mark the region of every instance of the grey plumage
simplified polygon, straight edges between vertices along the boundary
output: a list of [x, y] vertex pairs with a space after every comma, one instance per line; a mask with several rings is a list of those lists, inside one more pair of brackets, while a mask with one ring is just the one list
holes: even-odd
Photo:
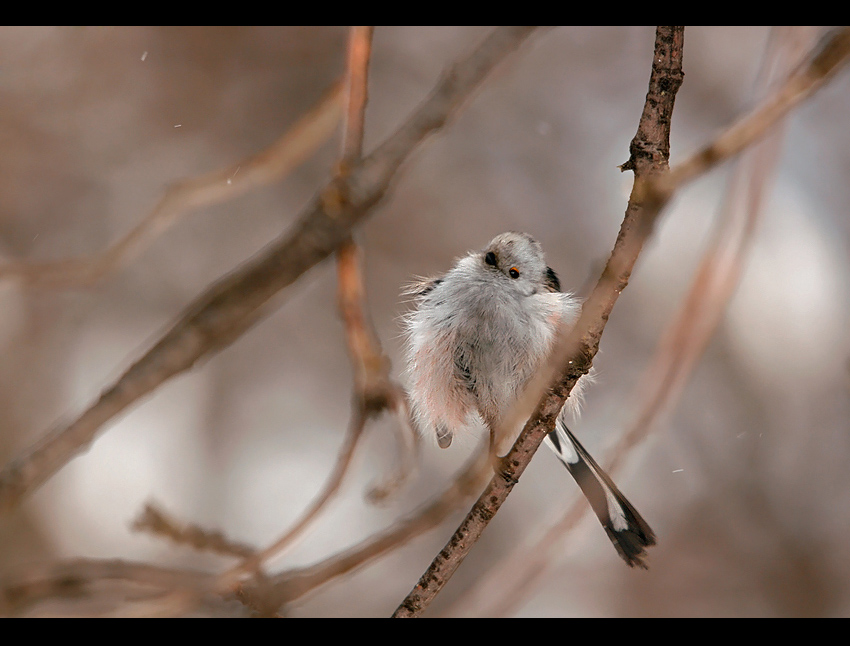
[[[496, 237], [482, 250], [468, 253], [440, 278], [420, 280], [407, 289], [416, 306], [405, 318], [410, 396], [414, 416], [422, 432], [432, 432], [441, 448], [449, 447], [455, 435], [472, 430], [480, 417], [492, 434], [536, 371], [545, 363], [560, 326], [573, 325], [581, 310], [577, 298], [561, 291], [557, 275], [547, 264], [540, 244], [527, 233], [509, 232]], [[651, 529], [567, 429], [565, 417], [576, 410], [588, 377], [581, 378], [560, 415], [558, 426], [546, 441], [575, 478], [622, 558], [630, 565], [643, 567], [644, 549], [656, 542]], [[512, 437], [494, 438], [499, 445], [514, 441], [518, 428]]]

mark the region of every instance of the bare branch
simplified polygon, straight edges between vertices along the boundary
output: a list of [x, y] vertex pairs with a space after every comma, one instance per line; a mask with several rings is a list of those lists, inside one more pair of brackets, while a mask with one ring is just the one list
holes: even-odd
[[535, 29], [528, 27], [497, 28], [471, 54], [452, 65], [431, 93], [397, 131], [370, 155], [354, 166], [346, 176], [334, 178], [300, 216], [293, 228], [256, 257], [212, 286], [194, 302], [168, 332], [72, 423], [47, 435], [22, 457], [5, 466], [0, 473], [0, 511], [7, 511], [64, 465], [72, 457], [85, 449], [105, 423], [172, 377], [190, 368], [200, 359], [226, 347], [238, 338], [266, 313], [265, 306], [274, 295], [291, 284], [309, 269], [329, 256], [349, 235], [352, 228], [366, 217], [384, 195], [400, 166], [426, 137], [442, 127], [460, 108], [494, 67], [523, 43]]
[[[352, 416], [346, 438], [333, 470], [322, 491], [295, 525], [270, 545], [222, 575], [220, 585], [226, 588], [234, 585], [242, 575], [256, 573], [265, 562], [280, 554], [298, 538], [339, 490], [371, 410], [379, 410], [386, 404], [386, 397], [378, 401], [379, 394], [368, 400], [365, 394], [375, 373], [382, 379], [381, 384], [389, 382], [389, 363], [384, 356], [376, 336], [366, 317], [363, 289], [356, 260], [356, 247], [350, 238], [338, 250], [338, 269], [340, 277], [339, 300], [347, 335], [349, 350], [355, 370], [355, 393]], [[363, 131], [367, 98], [368, 75], [373, 27], [351, 27], [349, 40], [346, 81], [347, 96], [339, 174], [344, 175], [348, 167], [359, 161], [362, 153]]]
[[369, 494], [370, 499], [377, 502], [385, 499], [415, 473], [417, 460], [418, 437], [413, 429], [403, 388], [391, 378], [389, 358], [385, 354], [370, 319], [366, 304], [366, 296], [359, 259], [361, 248], [350, 238], [337, 250], [338, 305], [345, 328], [346, 338], [354, 371], [355, 385], [352, 404], [352, 417], [356, 419], [362, 417], [362, 423], [386, 409], [394, 413], [398, 423], [396, 435], [399, 445], [400, 458], [395, 471], [379, 483], [375, 484]]
[[341, 163], [346, 164], [356, 163], [362, 158], [363, 147], [366, 104], [368, 100], [368, 70], [371, 57], [372, 39], [374, 31], [374, 26], [356, 26], [351, 28], [348, 49], [347, 80], [347, 106], [342, 141]]
[[211, 579], [210, 575], [186, 570], [178, 570], [119, 560], [80, 559], [61, 563], [27, 568], [24, 572], [0, 578], [0, 615], [5, 616], [19, 615], [40, 601], [49, 599], [76, 598], [90, 593], [94, 585], [107, 581], [124, 581], [146, 587], [161, 594], [178, 594], [182, 602], [174, 603], [175, 599], [171, 597], [167, 614], [172, 615], [180, 614], [197, 605], [197, 601], [203, 597]]
[[[721, 321], [741, 274], [745, 257], [762, 212], [763, 200], [779, 159], [786, 121], [779, 116], [765, 138], [745, 151], [730, 181], [720, 222], [713, 239], [705, 253], [681, 308], [663, 334], [654, 360], [638, 383], [645, 385], [636, 399], [644, 403], [611, 459], [611, 465], [615, 470], [622, 461], [627, 450], [646, 436], [658, 416], [675, 401]], [[799, 61], [807, 39], [799, 34], [794, 38], [789, 38], [778, 52], [768, 52], [762, 66], [763, 83], [772, 84], [775, 79], [769, 76], [770, 69], [785, 76], [792, 65]], [[719, 145], [715, 141], [706, 150]], [[721, 139], [728, 139], [728, 131]]]
[[93, 257], [40, 263], [14, 262], [0, 266], [0, 279], [19, 279], [29, 286], [64, 289], [90, 286], [135, 259], [160, 235], [168, 229], [186, 212], [233, 199], [253, 189], [279, 180], [313, 154], [335, 131], [342, 114], [343, 83], [336, 83], [314, 107], [268, 148], [225, 169], [178, 181], [169, 187], [152, 211], [132, 230], [123, 238], [105, 251]]
[[[584, 305], [580, 319], [564, 342], [557, 344], [547, 369], [541, 370], [515, 408], [514, 417], [503, 422], [509, 425], [522, 422], [524, 407], [531, 408], [566, 361], [579, 374], [588, 368], [580, 355], [592, 358], [596, 353], [601, 332], [619, 293], [627, 286], [631, 271], [644, 242], [649, 237], [659, 214], [669, 201], [676, 189], [752, 145], [792, 109], [819, 89], [850, 57], [850, 28], [843, 28], [827, 36], [817, 48], [807, 63], [803, 64], [765, 101], [730, 127], [711, 143], [685, 161], [666, 172], [652, 172], [652, 163], [668, 163], [664, 150], [653, 143], [653, 132], [643, 126], [648, 115], [656, 130], [670, 116], [658, 112], [658, 102], [669, 90], [670, 79], [657, 88], [657, 99], [646, 104], [637, 135], [630, 145], [631, 157], [621, 168], [635, 170], [635, 179], [625, 218], [613, 251], [596, 287]], [[647, 172], [639, 172], [643, 166]]]
[[850, 56], [850, 28], [843, 28], [826, 35], [807, 60], [800, 65], [773, 94], [753, 111], [744, 116], [708, 145], [675, 167], [662, 177], [655, 178], [651, 184], [644, 187], [641, 197], [646, 198], [652, 207], [658, 201], [664, 204], [675, 189], [731, 158], [764, 136], [767, 131], [799, 104], [813, 94], [845, 64]]
[[[440, 495], [383, 531], [375, 534], [346, 550], [311, 566], [285, 571], [271, 577], [265, 582], [252, 582], [243, 586], [241, 590], [243, 601], [267, 614], [272, 614], [284, 604], [293, 601], [342, 576], [400, 547], [412, 539], [440, 525], [444, 520], [481, 487], [490, 469], [490, 462], [482, 446], [473, 456], [447, 489]], [[226, 588], [219, 587], [220, 592], [228, 592]]]
[[183, 524], [173, 518], [153, 504], [147, 503], [140, 515], [132, 524], [132, 529], [136, 531], [144, 531], [167, 538], [175, 543], [188, 546], [200, 551], [208, 551], [231, 557], [248, 558], [256, 552], [252, 547], [232, 541], [219, 532], [208, 530], [193, 524]]
[[[359, 251], [350, 236], [337, 251], [338, 305], [345, 328], [347, 344], [355, 375], [355, 398], [362, 401], [354, 406], [377, 413], [384, 409], [395, 394], [395, 386], [391, 383], [389, 375], [389, 361], [383, 352], [381, 345], [368, 314], [365, 289], [358, 257]], [[368, 93], [368, 66], [370, 58], [373, 27], [352, 27], [349, 44], [348, 99], [339, 174], [345, 177], [349, 168], [360, 161], [363, 147], [365, 112]]]

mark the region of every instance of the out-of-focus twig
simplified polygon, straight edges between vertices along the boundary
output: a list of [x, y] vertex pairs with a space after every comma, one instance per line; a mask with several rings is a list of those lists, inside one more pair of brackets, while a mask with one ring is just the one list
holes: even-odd
[[350, 29], [348, 45], [348, 54], [346, 88], [346, 106], [340, 158], [341, 163], [350, 165], [359, 162], [362, 156], [365, 126], [365, 112], [368, 99], [368, 73], [372, 50], [373, 26], [355, 26]]
[[[243, 575], [256, 572], [262, 564], [276, 557], [294, 542], [318, 516], [330, 500], [338, 493], [368, 419], [386, 408], [396, 409], [400, 404], [404, 409], [404, 394], [400, 387], [391, 380], [389, 372], [390, 364], [382, 349], [368, 315], [362, 276], [358, 261], [358, 247], [350, 237], [337, 250], [338, 284], [338, 303], [345, 327], [350, 356], [354, 367], [355, 385], [349, 429], [333, 470], [322, 490], [295, 525], [272, 544], [222, 575], [219, 585], [227, 590]], [[361, 159], [373, 26], [351, 27], [348, 50], [347, 79], [347, 106], [343, 132], [343, 142], [338, 172], [342, 175]]]
[[491, 464], [483, 444], [480, 450], [475, 451], [465, 467], [461, 470], [444, 492], [386, 529], [367, 538], [355, 545], [322, 561], [307, 567], [288, 570], [269, 577], [264, 581], [250, 581], [238, 590], [241, 600], [261, 614], [272, 615], [283, 605], [298, 599], [324, 585], [382, 556], [439, 525], [480, 489], [489, 473]]
[[18, 262], [0, 264], [0, 280], [17, 278], [29, 286], [66, 289], [90, 286], [138, 257], [150, 243], [169, 228], [186, 212], [230, 200], [253, 189], [279, 180], [310, 156], [335, 132], [342, 115], [343, 83], [336, 83], [314, 107], [302, 117], [282, 136], [268, 148], [225, 169], [178, 181], [170, 186], [153, 209], [140, 223], [113, 246], [93, 257], [36, 263]]
[[[635, 171], [635, 180], [626, 215], [612, 253], [596, 286], [584, 305], [579, 319], [572, 330], [555, 346], [547, 369], [541, 370], [515, 408], [514, 415], [521, 416], [529, 402], [540, 402], [504, 462], [503, 472], [495, 476], [444, 550], [436, 558], [394, 615], [398, 617], [418, 617], [444, 586], [501, 505], [546, 434], [552, 430], [557, 415], [578, 378], [587, 372], [598, 349], [600, 338], [616, 300], [627, 285], [634, 265], [660, 214], [678, 187], [739, 153], [760, 138], [781, 118], [825, 83], [850, 58], [850, 28], [839, 29], [825, 37], [813, 56], [799, 67], [774, 94], [707, 146], [678, 166], [666, 172], [669, 153], [669, 120], [673, 99], [681, 81], [681, 31], [658, 27], [649, 93], [636, 137], [632, 140], [629, 159], [621, 169]], [[502, 422], [508, 425], [519, 420], [512, 416]], [[555, 375], [559, 376], [553, 387], [549, 387]]]
[[[360, 251], [350, 235], [337, 250], [337, 304], [345, 329], [345, 338], [354, 373], [354, 391], [355, 407], [378, 413], [386, 407], [394, 390], [389, 374], [390, 362], [385, 354], [371, 321], [366, 303], [366, 292], [358, 256]], [[348, 50], [348, 107], [346, 111], [338, 173], [344, 177], [352, 166], [360, 161], [363, 154], [363, 133], [368, 95], [368, 69], [371, 52], [373, 27], [352, 27]]]
[[782, 84], [752, 111], [741, 118], [708, 145], [671, 169], [669, 173], [644, 181], [638, 196], [647, 201], [650, 208], [657, 214], [659, 205], [664, 206], [675, 189], [733, 157], [759, 139], [782, 118], [826, 83], [847, 61], [850, 56], [850, 27], [837, 29], [826, 35], [810, 54]]
[[242, 558], [248, 558], [256, 552], [253, 547], [230, 540], [220, 532], [205, 529], [193, 524], [180, 523], [169, 515], [149, 502], [132, 525], [132, 529], [136, 531], [145, 531], [155, 535], [165, 537], [178, 544], [185, 545], [197, 550], [213, 552], [221, 555]]
[[[355, 419], [379, 414], [385, 409], [393, 412], [398, 420], [397, 432], [401, 457], [397, 468], [391, 476], [373, 487], [369, 497], [376, 502], [387, 497], [415, 472], [418, 438], [410, 422], [404, 391], [390, 376], [390, 362], [383, 350], [368, 311], [366, 293], [360, 259], [361, 251], [351, 236], [337, 250], [338, 307], [344, 324], [347, 344], [354, 371], [355, 389], [352, 414]], [[346, 112], [339, 171], [342, 175], [362, 157], [365, 126], [365, 110], [368, 99], [368, 68], [371, 55], [371, 43], [374, 27], [353, 27], [349, 44], [348, 103]]]
[[220, 576], [218, 587], [224, 590], [235, 588], [238, 581], [245, 575], [258, 573], [263, 564], [279, 555], [299, 538], [339, 490], [365, 426], [367, 415], [361, 410], [356, 410], [352, 416], [346, 437], [333, 469], [322, 490], [313, 500], [307, 509], [293, 526], [266, 548], [247, 555], [243, 561]]
[[385, 478], [372, 486], [368, 496], [373, 502], [380, 502], [386, 499], [416, 472], [418, 460], [418, 436], [412, 426], [404, 389], [390, 377], [390, 361], [383, 351], [379, 339], [369, 318], [358, 245], [350, 238], [337, 251], [338, 305], [344, 324], [349, 353], [353, 365], [355, 385], [352, 404], [352, 420], [362, 419], [362, 423], [385, 410], [392, 412], [397, 422], [395, 435], [399, 446], [399, 460], [394, 470]]
[[[255, 573], [267, 561], [280, 554], [296, 540], [318, 516], [321, 511], [339, 490], [359, 440], [362, 436], [369, 410], [364, 405], [364, 380], [371, 375], [367, 368], [388, 373], [388, 366], [378, 345], [377, 350], [379, 366], [363, 365], [372, 355], [365, 356], [367, 352], [374, 353], [377, 340], [370, 327], [364, 324], [357, 330], [361, 333], [352, 341], [351, 323], [345, 318], [350, 353], [354, 361], [356, 392], [352, 417], [346, 437], [334, 467], [322, 490], [297, 522], [268, 547], [250, 556], [241, 563], [221, 576], [220, 586], [228, 588], [244, 574]], [[342, 139], [343, 143], [338, 173], [343, 174], [350, 165], [361, 158], [368, 79], [368, 68], [371, 55], [371, 46], [373, 27], [351, 27], [349, 36], [346, 81], [346, 106]], [[350, 309], [358, 309], [361, 319], [365, 320], [361, 301], [347, 303]], [[352, 244], [350, 237], [338, 252]]]
[[146, 587], [160, 595], [175, 595], [180, 598], [170, 597], [167, 609], [160, 606], [161, 614], [179, 615], [197, 605], [199, 599], [206, 595], [212, 576], [207, 574], [185, 570], [170, 569], [151, 565], [119, 560], [78, 559], [71, 561], [40, 566], [30, 566], [20, 572], [4, 576], [0, 581], [0, 616], [10, 616], [21, 615], [40, 601], [68, 598], [77, 599], [89, 593], [93, 586], [108, 581], [121, 581]]
[[[712, 241], [707, 248], [681, 309], [663, 334], [652, 363], [638, 382], [636, 401], [641, 404], [632, 424], [609, 454], [605, 468], [608, 475], [614, 475], [627, 457], [631, 449], [647, 437], [659, 415], [674, 404], [719, 323], [737, 284], [746, 254], [762, 211], [764, 194], [778, 162], [784, 124], [781, 120], [769, 136], [746, 151], [730, 181], [722, 213]], [[526, 599], [562, 547], [565, 536], [576, 527], [588, 509], [583, 500], [576, 500], [559, 520], [548, 528], [531, 546], [524, 545], [490, 570], [451, 612], [456, 616], [506, 616]], [[756, 96], [762, 98], [768, 85], [787, 73], [809, 45], [811, 30], [804, 28], [775, 28], [762, 64]]]

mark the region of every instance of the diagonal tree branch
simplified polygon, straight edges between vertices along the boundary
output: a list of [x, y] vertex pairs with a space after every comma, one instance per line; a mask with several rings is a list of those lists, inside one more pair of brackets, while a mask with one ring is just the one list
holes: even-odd
[[[166, 615], [175, 616], [193, 609], [205, 595], [212, 575], [199, 572], [166, 568], [147, 564], [120, 560], [76, 559], [63, 562], [27, 568], [26, 573], [0, 578], [0, 615], [9, 617], [22, 614], [40, 601], [67, 598], [78, 598], [86, 596], [90, 589], [105, 581], [120, 581], [146, 587], [163, 595], [170, 596]], [[122, 603], [116, 599], [115, 604]]]
[[269, 147], [224, 169], [180, 180], [170, 185], [155, 206], [142, 221], [121, 239], [104, 251], [92, 257], [51, 261], [41, 263], [15, 262], [0, 264], [0, 280], [17, 279], [32, 287], [66, 289], [90, 286], [129, 263], [138, 256], [160, 235], [169, 228], [186, 212], [233, 199], [253, 189], [279, 180], [314, 153], [336, 130], [342, 114], [342, 84], [338, 82], [321, 98], [318, 103]]
[[264, 307], [272, 297], [331, 254], [348, 236], [352, 228], [366, 217], [387, 191], [400, 166], [426, 137], [444, 126], [492, 70], [507, 56], [518, 48], [535, 30], [531, 27], [503, 27], [495, 30], [470, 54], [454, 63], [444, 74], [432, 92], [394, 134], [344, 176], [333, 178], [303, 212], [291, 230], [247, 263], [216, 283], [190, 305], [177, 322], [96, 401], [72, 422], [51, 432], [21, 457], [6, 465], [0, 473], [0, 512], [8, 511], [88, 445], [105, 423], [174, 376], [189, 369], [199, 360], [226, 347], [237, 339], [266, 313]]
[[[490, 462], [482, 444], [481, 450], [474, 453], [452, 482], [442, 493], [391, 525], [345, 550], [309, 566], [284, 571], [269, 577], [267, 581], [252, 580], [240, 589], [244, 601], [264, 614], [274, 614], [283, 605], [301, 598], [322, 586], [371, 562], [402, 546], [410, 540], [438, 526], [464, 502], [472, 497], [483, 485], [490, 470]], [[231, 590], [227, 587], [218, 587], [219, 592], [225, 593]]]
[[247, 558], [254, 554], [255, 550], [250, 546], [233, 541], [224, 536], [221, 532], [207, 530], [197, 525], [181, 523], [153, 504], [147, 503], [142, 512], [135, 520], [131, 527], [135, 531], [145, 531], [155, 535], [166, 537], [175, 543], [189, 546], [199, 551], [207, 551], [230, 557]]

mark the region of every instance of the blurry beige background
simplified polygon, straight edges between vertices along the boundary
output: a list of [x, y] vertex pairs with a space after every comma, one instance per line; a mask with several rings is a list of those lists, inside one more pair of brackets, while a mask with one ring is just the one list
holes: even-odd
[[[735, 299], [678, 405], [615, 478], [659, 536], [646, 573], [625, 568], [593, 517], [587, 517], [536, 590], [519, 603], [516, 616], [765, 616], [850, 614], [850, 333], [850, 216], [850, 75], [847, 71], [792, 116], [770, 199]], [[51, 260], [98, 253], [137, 224], [174, 180], [226, 167], [274, 142], [344, 72], [345, 28], [2, 28], [0, 36], [0, 260]], [[351, 372], [335, 302], [334, 267], [325, 262], [281, 295], [278, 309], [232, 346], [166, 386], [107, 427], [88, 452], [72, 461], [14, 513], [0, 517], [0, 572], [62, 557], [122, 558], [217, 569], [225, 563], [129, 530], [144, 501], [155, 500], [178, 518], [218, 528], [237, 539], [261, 546], [279, 535], [311, 501], [333, 464], [350, 412]], [[399, 379], [403, 381], [400, 287], [413, 275], [444, 271], [455, 257], [512, 228], [538, 236], [565, 287], [584, 294], [613, 246], [633, 176], [616, 168], [626, 160], [646, 93], [654, 36], [652, 27], [558, 28], [539, 35], [490, 79], [457, 120], [423, 145], [403, 169], [390, 194], [360, 230], [372, 316]], [[327, 177], [339, 148], [335, 139], [282, 182], [224, 204], [187, 214], [138, 259], [89, 290], [25, 290], [8, 281], [0, 285], [0, 454], [3, 464], [53, 427], [77, 414], [154, 341], [195, 295], [285, 230]], [[728, 169], [723, 167], [682, 192], [663, 219], [612, 316], [595, 363], [601, 375], [574, 430], [593, 454], [603, 455], [634, 416], [634, 392], [665, 324], [675, 311], [712, 230]], [[672, 161], [681, 160], [748, 108], [769, 28], [688, 28], [685, 33], [684, 81], [673, 115]], [[312, 562], [368, 535], [441, 489], [473, 447], [472, 442], [443, 451], [427, 443], [418, 480], [385, 508], [364, 503], [364, 489], [392, 466], [396, 448], [388, 420], [372, 426], [343, 493], [299, 547], [274, 563], [274, 569]], [[487, 28], [377, 28], [366, 123], [366, 151], [387, 136], [430, 89], [447, 63], [482, 39]], [[570, 477], [548, 452], [541, 450], [480, 543], [433, 607], [448, 613], [487, 567], [542, 531], [580, 495]], [[389, 616], [452, 532], [461, 511], [447, 525], [288, 609], [293, 616]]]

